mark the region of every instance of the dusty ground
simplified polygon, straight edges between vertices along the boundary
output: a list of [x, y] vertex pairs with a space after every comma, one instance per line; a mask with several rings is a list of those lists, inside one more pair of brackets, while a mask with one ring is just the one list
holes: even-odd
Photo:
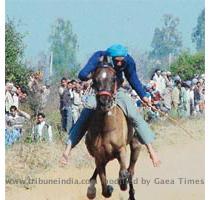
[[[152, 164], [145, 149], [143, 149], [139, 158], [136, 168], [136, 172], [134, 180], [136, 192], [136, 199], [159, 200], [200, 200], [204, 199], [204, 184], [202, 184], [204, 179], [204, 118], [184, 121], [179, 121], [183, 126], [192, 132], [194, 139], [192, 139], [180, 129], [167, 122], [163, 122], [153, 125], [153, 128], [157, 134], [157, 138], [155, 146], [159, 153], [161, 158], [162, 164], [160, 168], [153, 168]], [[6, 156], [6, 173], [7, 177], [12, 178], [22, 177], [24, 173], [32, 178], [38, 178], [47, 180], [51, 179], [57, 181], [64, 179], [67, 184], [33, 184], [35, 185], [23, 184], [16, 185], [12, 184], [6, 184], [6, 199], [9, 200], [74, 200], [82, 200], [86, 199], [87, 184], [72, 184], [72, 181], [81, 181], [90, 177], [93, 171], [94, 166], [93, 159], [88, 155], [82, 140], [72, 153], [70, 162], [68, 166], [64, 167], [59, 166], [58, 160], [63, 148], [60, 143], [47, 147], [42, 145], [38, 148], [33, 146], [27, 147], [21, 147], [17, 145], [12, 149], [7, 151]], [[119, 166], [117, 161], [111, 161], [107, 167], [107, 177], [112, 182], [117, 180]], [[111, 200], [123, 200], [128, 199], [128, 192], [121, 192], [117, 184], [113, 183], [114, 191]], [[101, 194], [101, 188], [99, 180], [97, 186], [97, 200], [105, 199]], [[143, 180], [151, 181], [146, 185]], [[179, 178], [183, 178], [181, 183]]]

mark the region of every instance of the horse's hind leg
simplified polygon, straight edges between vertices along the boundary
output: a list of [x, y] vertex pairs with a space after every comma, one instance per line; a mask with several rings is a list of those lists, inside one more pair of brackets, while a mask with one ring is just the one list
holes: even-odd
[[137, 138], [135, 137], [133, 137], [130, 143], [130, 148], [131, 152], [130, 163], [128, 168], [129, 176], [129, 200], [135, 200], [135, 191], [133, 186], [132, 177], [133, 179], [135, 165], [139, 155], [141, 148], [141, 146]]
[[101, 164], [97, 164], [97, 171], [99, 175], [101, 181], [102, 189], [102, 195], [107, 198], [111, 197], [113, 191], [113, 187], [111, 185], [107, 185], [106, 173], [105, 168], [107, 163], [99, 163]]
[[126, 166], [126, 149], [124, 146], [121, 150], [120, 148], [119, 157], [118, 155], [118, 160], [120, 165], [119, 180], [120, 189], [124, 191], [127, 189], [128, 178], [129, 176]]
[[90, 179], [90, 184], [87, 191], [87, 197], [90, 199], [94, 199], [96, 196], [96, 187], [95, 189], [96, 180], [98, 172], [97, 173], [97, 168], [95, 168], [94, 172], [91, 178]]

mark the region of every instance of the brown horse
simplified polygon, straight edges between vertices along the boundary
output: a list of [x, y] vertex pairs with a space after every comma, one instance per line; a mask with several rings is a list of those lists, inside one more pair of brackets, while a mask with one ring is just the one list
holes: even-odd
[[[123, 112], [115, 103], [115, 98], [117, 87], [116, 73], [114, 69], [110, 64], [106, 63], [102, 63], [102, 66], [98, 67], [93, 75], [93, 79], [94, 87], [96, 92], [97, 106], [96, 110], [93, 115], [86, 137], [86, 145], [89, 152], [95, 159], [96, 168], [90, 180], [90, 185], [88, 188], [87, 195], [89, 199], [94, 199], [96, 195], [96, 189], [95, 187], [97, 175], [99, 175], [101, 181], [102, 189], [102, 195], [107, 198], [111, 197], [113, 190], [113, 186], [107, 185], [106, 172], [105, 168], [107, 163], [115, 158], [118, 159], [120, 165], [119, 178], [118, 184], [119, 182], [120, 187], [123, 191], [127, 189], [128, 182], [130, 187], [129, 194], [129, 200], [135, 200], [134, 194], [134, 190], [132, 182], [132, 178], [134, 174], [134, 167], [140, 152], [140, 144], [138, 140], [134, 135], [133, 128], [129, 124]], [[129, 143], [131, 152], [130, 159], [130, 163], [127, 170], [126, 163], [126, 147]]]

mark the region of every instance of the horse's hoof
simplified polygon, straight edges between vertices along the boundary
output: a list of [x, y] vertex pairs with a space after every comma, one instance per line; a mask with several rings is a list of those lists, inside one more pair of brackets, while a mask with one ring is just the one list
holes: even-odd
[[136, 200], [135, 197], [129, 197], [129, 199], [127, 200]]
[[128, 174], [127, 170], [123, 170], [125, 171], [121, 171], [119, 175], [119, 185], [121, 190], [123, 191], [127, 190], [127, 185], [129, 176], [129, 172]]
[[126, 191], [127, 189], [127, 183], [122, 183], [120, 184], [120, 188], [122, 191]]
[[114, 190], [112, 186], [110, 185], [108, 185], [106, 189], [106, 192], [102, 192], [102, 195], [106, 198], [107, 198], [111, 197], [113, 190]]
[[96, 188], [94, 187], [90, 187], [89, 185], [87, 192], [87, 197], [90, 199], [94, 199], [96, 196]]
[[133, 197], [134, 198], [133, 196], [135, 195], [135, 190], [134, 189], [129, 191], [129, 195]]
[[127, 200], [136, 200], [134, 194], [135, 196], [135, 191], [133, 190], [131, 191], [129, 191], [129, 199]]

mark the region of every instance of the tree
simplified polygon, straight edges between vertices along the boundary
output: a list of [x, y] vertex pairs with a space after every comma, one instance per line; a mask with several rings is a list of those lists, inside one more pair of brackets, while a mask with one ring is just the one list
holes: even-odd
[[39, 71], [41, 71], [43, 74], [43, 78], [46, 82], [47, 79], [48, 81], [50, 77], [49, 76], [49, 71], [50, 59], [48, 55], [43, 51], [39, 53], [37, 58], [37, 62], [34, 65], [34, 70]]
[[25, 46], [24, 47], [23, 39], [25, 36], [24, 34], [17, 31], [15, 27], [21, 24], [16, 25], [14, 21], [7, 18], [7, 20], [5, 26], [5, 79], [16, 84], [25, 85], [26, 87], [30, 71], [27, 69], [23, 63], [23, 58]]
[[196, 47], [197, 51], [204, 51], [205, 47], [205, 10], [203, 9], [201, 13], [198, 17], [197, 20], [197, 24], [195, 28], [193, 29], [192, 38], [192, 42], [196, 44]]
[[179, 24], [179, 19], [175, 18], [171, 15], [164, 15], [163, 18], [163, 24], [162, 28], [157, 28], [156, 27], [151, 45], [153, 49], [150, 53], [150, 58], [157, 59], [161, 62], [166, 64], [170, 63], [170, 57], [172, 56], [176, 56], [180, 52], [182, 45], [182, 40], [181, 35], [177, 28]]
[[77, 44], [77, 35], [73, 33], [73, 31], [71, 23], [69, 20], [65, 21], [63, 19], [59, 18], [58, 17], [52, 26], [51, 33], [49, 37], [50, 47], [50, 51], [53, 52], [53, 69], [55, 73], [55, 75], [62, 76], [70, 71], [70, 68], [74, 68], [78, 65], [76, 61], [76, 52], [78, 47]]
[[205, 71], [205, 56], [203, 52], [199, 52], [193, 55], [192, 55], [188, 52], [183, 52], [178, 58], [170, 67], [171, 70], [174, 75], [177, 74], [184, 80], [192, 79], [193, 78], [195, 74], [203, 74]]

